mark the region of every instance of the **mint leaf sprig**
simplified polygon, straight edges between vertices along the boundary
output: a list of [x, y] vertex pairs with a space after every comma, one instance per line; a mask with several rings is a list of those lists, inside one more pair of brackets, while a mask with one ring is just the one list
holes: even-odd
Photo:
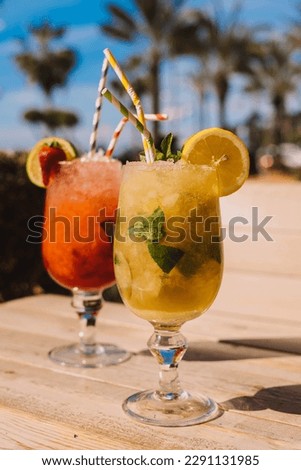
[[182, 156], [182, 152], [178, 149], [175, 154], [172, 151], [172, 142], [174, 138], [173, 134], [169, 133], [162, 141], [160, 145], [160, 150], [156, 150], [156, 161], [160, 160], [167, 161], [172, 161], [175, 163], [179, 160], [180, 160]]
[[[160, 149], [155, 149], [156, 151], [155, 157], [155, 161], [168, 161], [173, 162], [175, 163], [181, 159], [182, 155], [182, 154], [181, 150], [177, 150], [176, 153], [173, 153], [172, 148], [172, 144], [174, 137], [172, 133], [169, 133], [168, 135], [164, 137], [160, 144]], [[142, 161], [146, 161], [144, 152], [140, 152], [140, 157]]]

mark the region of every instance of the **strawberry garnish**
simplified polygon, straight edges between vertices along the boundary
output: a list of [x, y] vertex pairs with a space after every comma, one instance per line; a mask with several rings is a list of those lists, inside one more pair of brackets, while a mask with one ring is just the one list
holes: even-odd
[[66, 160], [66, 154], [62, 149], [57, 142], [53, 142], [49, 145], [45, 144], [39, 152], [39, 159], [41, 167], [43, 182], [44, 186], [48, 186], [50, 182], [56, 175], [59, 171], [60, 166], [58, 162]]

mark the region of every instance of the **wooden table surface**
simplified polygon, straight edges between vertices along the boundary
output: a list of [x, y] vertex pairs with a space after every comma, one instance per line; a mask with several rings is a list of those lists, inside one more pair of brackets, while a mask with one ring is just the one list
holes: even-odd
[[[121, 304], [105, 303], [98, 321], [98, 335], [100, 340], [117, 344], [133, 352], [132, 359], [120, 365], [99, 369], [81, 369], [62, 367], [51, 362], [47, 355], [50, 348], [76, 340], [78, 321], [71, 306], [69, 296], [42, 295], [20, 299], [0, 304], [0, 449], [301, 449], [301, 256], [301, 217], [300, 213], [301, 185], [263, 185], [250, 181], [241, 192], [221, 201], [226, 227], [233, 215], [249, 216], [251, 207], [260, 207], [260, 218], [272, 214], [273, 218], [267, 226], [274, 241], [261, 240], [257, 242], [235, 243], [228, 239], [224, 242], [226, 259], [224, 278], [220, 292], [212, 307], [205, 315], [186, 324], [182, 330], [189, 342], [189, 348], [179, 368], [180, 376], [185, 388], [206, 393], [219, 402], [225, 411], [221, 417], [208, 423], [184, 428], [161, 428], [140, 424], [127, 417], [121, 409], [122, 401], [133, 392], [156, 386], [158, 369], [154, 359], [147, 353], [146, 342], [152, 331], [151, 326], [131, 313]], [[252, 233], [252, 223], [239, 226], [237, 233]]]

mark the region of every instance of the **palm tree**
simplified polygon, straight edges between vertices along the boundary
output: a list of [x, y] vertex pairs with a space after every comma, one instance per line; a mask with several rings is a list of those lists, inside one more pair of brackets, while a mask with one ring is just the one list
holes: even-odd
[[33, 109], [26, 112], [23, 117], [32, 123], [37, 123], [42, 122], [51, 130], [64, 126], [74, 126], [78, 121], [77, 116], [73, 113], [58, 109], [52, 108], [52, 97], [53, 93], [56, 88], [65, 86], [69, 75], [76, 64], [76, 54], [74, 50], [70, 49], [62, 49], [56, 50], [49, 46], [55, 40], [61, 39], [64, 35], [66, 30], [62, 27], [54, 27], [45, 20], [40, 26], [29, 26], [29, 32], [34, 38], [38, 45], [38, 50], [28, 50], [27, 44], [23, 43], [24, 51], [15, 56], [15, 60], [21, 71], [25, 73], [31, 82], [38, 85], [43, 92], [46, 98], [47, 106], [46, 110], [39, 110]]
[[[125, 69], [134, 72], [138, 78], [133, 83], [138, 93], [149, 93], [151, 97], [151, 105], [153, 114], [160, 112], [160, 72], [163, 61], [172, 54], [186, 54], [190, 52], [189, 45], [197, 28], [197, 22], [198, 16], [196, 10], [188, 10], [183, 7], [186, 0], [134, 0], [135, 8], [134, 13], [110, 3], [108, 7], [112, 17], [110, 25], [106, 24], [101, 26], [102, 31], [113, 38], [127, 42], [133, 46], [140, 42], [143, 48], [138, 54], [134, 54], [125, 64]], [[153, 137], [157, 142], [159, 135], [159, 122], [154, 122]], [[137, 74], [142, 70], [142, 75]]]
[[296, 62], [294, 54], [296, 45], [289, 36], [285, 36], [282, 41], [271, 39], [261, 44], [261, 59], [257, 61], [253, 65], [253, 71], [248, 85], [245, 90], [249, 92], [267, 91], [271, 105], [274, 111], [273, 114], [272, 143], [277, 144], [283, 142], [285, 129], [284, 122], [286, 115], [286, 102], [289, 95], [297, 89], [298, 82], [301, 76], [301, 64]]
[[[194, 54], [199, 59], [200, 70], [193, 78], [196, 87], [200, 94], [201, 106], [204, 98], [204, 94], [213, 91], [217, 98], [218, 105], [219, 125], [222, 127], [229, 127], [226, 116], [226, 107], [232, 81], [233, 77], [238, 74], [247, 74], [251, 73], [250, 65], [258, 53], [258, 48], [254, 38], [257, 30], [251, 28], [241, 23], [240, 16], [242, 9], [241, 2], [237, 2], [227, 14], [224, 11], [220, 4], [216, 2], [212, 5], [215, 7], [215, 12], [207, 17], [206, 37], [202, 36], [200, 41], [196, 42]], [[203, 16], [200, 26], [204, 32], [204, 18]]]

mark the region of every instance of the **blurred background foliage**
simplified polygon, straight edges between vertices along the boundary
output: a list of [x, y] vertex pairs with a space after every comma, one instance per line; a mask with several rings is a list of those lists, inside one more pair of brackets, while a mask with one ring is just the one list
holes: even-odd
[[27, 243], [28, 230], [27, 225], [29, 219], [34, 216], [43, 214], [44, 190], [32, 185], [29, 181], [25, 169], [26, 154], [19, 153], [12, 156], [0, 152], [0, 219], [1, 223], [0, 240], [1, 251], [0, 266], [0, 300], [3, 301], [40, 292], [44, 289], [47, 291], [53, 287], [52, 282], [42, 266], [40, 252], [40, 245]]
[[[274, 170], [301, 180], [301, 110], [291, 114], [288, 108], [288, 100], [292, 93], [297, 91], [301, 77], [301, 4], [297, 7], [295, 17], [287, 23], [287, 33], [280, 35], [264, 24], [252, 28], [241, 21], [243, 2], [237, 1], [227, 10], [220, 8], [220, 2], [212, 0], [211, 14], [200, 8], [187, 8], [185, 0], [134, 0], [134, 11], [128, 11], [126, 1], [123, 8], [111, 2], [108, 7], [108, 21], [98, 25], [101, 31], [115, 40], [129, 45], [134, 54], [128, 54], [122, 65], [140, 95], [148, 95], [151, 103], [151, 112], [159, 113], [161, 98], [161, 73], [164, 62], [173, 57], [190, 57], [198, 67], [187, 71], [187, 76], [197, 93], [199, 104], [199, 113], [195, 117], [202, 129], [207, 108], [208, 97], [214, 95], [218, 104], [218, 119], [215, 125], [231, 129], [228, 113], [228, 102], [234, 81], [240, 76], [242, 85], [236, 92], [251, 101], [260, 90], [271, 105], [272, 113], [268, 122], [260, 115], [260, 109], [241, 122], [234, 131], [243, 133], [249, 148], [251, 159], [251, 176]], [[27, 243], [28, 229], [27, 223], [31, 217], [43, 214], [44, 191], [32, 185], [28, 180], [25, 170], [26, 153], [0, 151], [0, 221], [1, 225], [0, 292], [0, 302], [41, 292], [68, 293], [50, 279], [43, 267], [40, 252], [41, 245]], [[44, 19], [35, 25], [28, 25], [28, 34], [36, 45], [29, 47], [25, 39], [20, 41], [20, 52], [13, 57], [21, 73], [40, 88], [44, 97], [43, 107], [24, 110], [24, 119], [29, 125], [41, 128], [41, 136], [56, 132], [63, 132], [64, 128], [76, 127], [80, 117], [67, 109], [54, 107], [52, 98], [55, 89], [68, 86], [72, 71], [76, 68], [78, 61], [77, 50], [57, 46], [68, 28], [58, 27]], [[131, 149], [118, 157], [124, 162], [135, 158], [136, 149]], [[156, 143], [162, 138], [160, 124], [156, 122], [152, 130]], [[115, 287], [106, 293], [108, 299], [118, 299]], [[117, 93], [122, 97], [123, 91], [116, 80], [113, 84]], [[137, 47], [142, 39], [143, 48]]]

